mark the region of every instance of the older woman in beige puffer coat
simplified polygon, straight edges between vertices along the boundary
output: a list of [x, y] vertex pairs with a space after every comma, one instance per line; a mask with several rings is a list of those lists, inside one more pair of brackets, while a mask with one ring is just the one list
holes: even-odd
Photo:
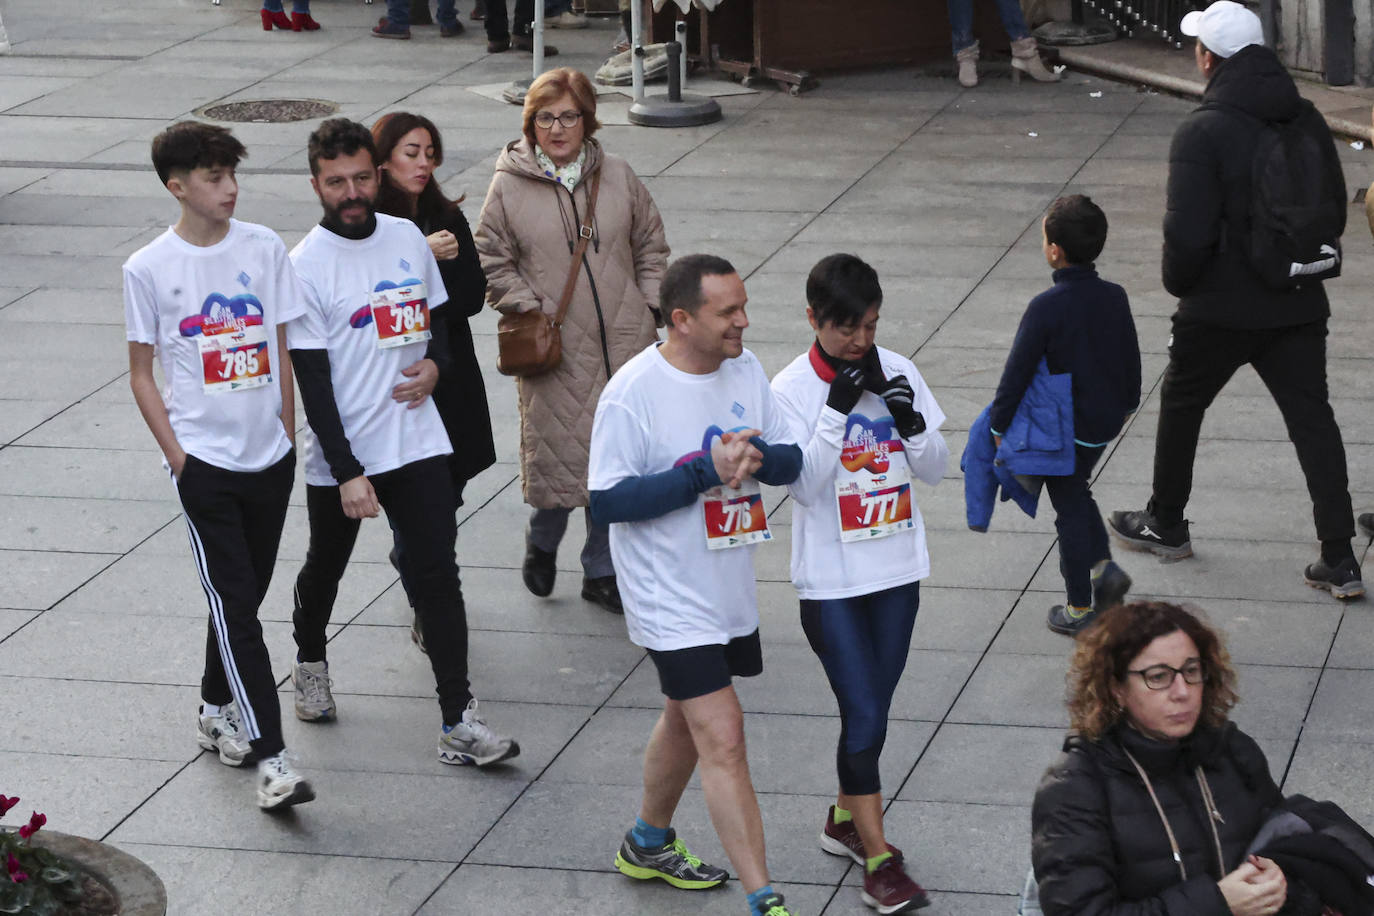
[[[531, 593], [546, 597], [554, 587], [556, 551], [573, 508], [588, 506], [587, 473], [592, 423], [599, 396], [610, 375], [656, 339], [658, 288], [669, 254], [660, 215], [649, 194], [625, 160], [606, 153], [591, 136], [599, 125], [595, 116], [596, 94], [585, 74], [564, 67], [542, 74], [526, 92], [523, 138], [508, 145], [500, 155], [474, 238], [488, 282], [488, 303], [500, 311], [540, 309], [553, 316], [568, 276], [592, 177], [600, 175], [591, 239], [561, 331], [562, 361], [555, 371], [518, 380], [521, 424], [521, 469], [524, 500], [534, 509], [527, 529], [523, 579]], [[582, 597], [616, 613], [622, 612], [606, 527], [595, 525], [586, 513], [587, 538], [581, 557], [584, 572]]]

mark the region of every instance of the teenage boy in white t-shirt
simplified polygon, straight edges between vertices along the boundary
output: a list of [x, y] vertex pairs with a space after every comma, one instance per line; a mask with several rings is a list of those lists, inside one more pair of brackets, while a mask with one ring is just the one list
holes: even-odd
[[405, 572], [425, 637], [442, 715], [437, 752], [442, 763], [484, 766], [517, 756], [519, 744], [493, 733], [482, 718], [467, 677], [468, 631], [455, 554], [456, 502], [447, 460], [452, 447], [430, 396], [440, 372], [429, 351], [447, 353], [441, 322], [431, 326], [429, 313], [449, 298], [424, 234], [410, 221], [374, 212], [378, 181], [373, 135], [361, 124], [342, 118], [325, 121], [310, 137], [308, 148], [312, 184], [324, 208], [323, 220], [290, 253], [308, 301], [305, 315], [288, 330], [288, 342], [309, 421], [304, 443], [310, 540], [306, 562], [296, 580], [293, 622], [298, 651], [293, 667], [296, 715], [304, 721], [329, 721], [337, 716], [326, 659], [326, 626], [362, 520], [385, 510], [406, 557]]
[[891, 700], [905, 666], [919, 604], [919, 581], [929, 575], [930, 565], [915, 482], [936, 486], [944, 473], [950, 451], [938, 429], [946, 418], [911, 360], [875, 344], [882, 294], [875, 270], [856, 256], [836, 253], [817, 262], [806, 281], [807, 317], [817, 336], [813, 346], [776, 375], [771, 385], [780, 409], [803, 446], [803, 471], [788, 489], [794, 500], [791, 576], [800, 598], [802, 627], [825, 670], [840, 709], [841, 725], [837, 759], [839, 794], [819, 838], [823, 850], [863, 865], [862, 900], [882, 913], [908, 912], [928, 904], [925, 892], [907, 873], [901, 852], [885, 840], [879, 766]]
[[[263, 809], [282, 808], [314, 799], [314, 791], [286, 759], [275, 680], [257, 614], [269, 586], [294, 477], [292, 372], [285, 358], [284, 325], [304, 313], [304, 301], [281, 239], [268, 228], [232, 220], [237, 194], [235, 166], [246, 154], [243, 145], [224, 128], [184, 121], [166, 129], [152, 141], [152, 161], [160, 179], [182, 206], [179, 222], [128, 259], [123, 272], [131, 387], [138, 407], [162, 451], [184, 511], [193, 554], [211, 611], [197, 739], [226, 764], [239, 767], [257, 757], [257, 801]], [[156, 352], [166, 384], [160, 392], [152, 370]]]
[[711, 820], [748, 896], [749, 912], [758, 916], [790, 916], [769, 882], [761, 817], [745, 758], [742, 711], [731, 678], [758, 675], [762, 668], [751, 544], [771, 539], [757, 483], [789, 484], [801, 469], [801, 453], [776, 406], [759, 360], [742, 345], [747, 296], [741, 279], [727, 260], [707, 255], [689, 255], [669, 265], [660, 288], [662, 314], [668, 318], [668, 341], [643, 350], [612, 377], [598, 401], [591, 442], [589, 485], [592, 517], [610, 527], [610, 541], [631, 641], [648, 649], [667, 700], [645, 750], [644, 791], [639, 816], [622, 843], [614, 863], [623, 874], [639, 879], [659, 878], [684, 890], [716, 887], [729, 875], [691, 855], [671, 827], [672, 815], [698, 762]]

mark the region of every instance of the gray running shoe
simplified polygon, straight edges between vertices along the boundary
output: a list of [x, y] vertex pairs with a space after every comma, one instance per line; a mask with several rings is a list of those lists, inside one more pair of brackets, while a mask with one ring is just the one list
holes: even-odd
[[238, 768], [249, 762], [252, 754], [250, 743], [243, 730], [237, 704], [231, 701], [215, 715], [206, 716], [202, 711], [198, 718], [197, 741], [202, 748], [217, 752], [222, 764]]
[[314, 662], [292, 662], [292, 679], [295, 695], [295, 712], [298, 719], [312, 722], [333, 721], [336, 717], [336, 705], [331, 691], [332, 681], [329, 675], [327, 661]]
[[705, 864], [688, 850], [684, 842], [677, 838], [674, 830], [670, 828], [667, 833], [667, 842], [659, 849], [647, 849], [636, 844], [631, 834], [627, 833], [614, 861], [615, 867], [624, 875], [641, 880], [658, 878], [677, 888], [693, 890], [715, 888], [729, 879], [728, 872], [722, 868]]
[[257, 767], [257, 796], [259, 808], [270, 810], [292, 806], [314, 800], [315, 794], [309, 782], [295, 770], [284, 749], [277, 754], [260, 762]]
[[1110, 532], [1131, 548], [1150, 552], [1169, 560], [1177, 560], [1192, 556], [1188, 520], [1184, 520], [1173, 526], [1164, 526], [1152, 515], [1144, 511], [1114, 511], [1107, 520]]
[[1092, 609], [1099, 612], [1120, 604], [1128, 593], [1132, 585], [1131, 577], [1113, 561], [1108, 559], [1100, 575], [1091, 577], [1092, 593]]
[[468, 765], [485, 766], [516, 757], [520, 752], [519, 744], [512, 739], [500, 736], [493, 732], [480, 715], [478, 702], [475, 698], [470, 700], [462, 715], [461, 721], [448, 730], [441, 728], [438, 743], [438, 754], [441, 762], [453, 765]]

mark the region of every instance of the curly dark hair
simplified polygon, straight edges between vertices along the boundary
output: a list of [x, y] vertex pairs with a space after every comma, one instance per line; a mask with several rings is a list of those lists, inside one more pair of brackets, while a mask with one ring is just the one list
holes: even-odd
[[333, 118], [325, 121], [310, 135], [307, 148], [308, 160], [312, 176], [319, 176], [319, 159], [333, 160], [343, 156], [352, 156], [361, 150], [368, 150], [374, 165], [378, 164], [377, 153], [372, 133], [361, 124], [345, 118]]
[[1124, 715], [1112, 692], [1125, 682], [1131, 661], [1156, 639], [1181, 630], [1197, 645], [1206, 674], [1200, 723], [1215, 727], [1220, 726], [1238, 700], [1235, 690], [1236, 673], [1220, 634], [1190, 611], [1171, 603], [1138, 601], [1118, 606], [1102, 612], [1097, 621], [1077, 638], [1068, 673], [1068, 706], [1072, 728], [1088, 740], [1095, 740]]
[[159, 178], [165, 186], [175, 172], [189, 172], [199, 167], [211, 168], [218, 167], [234, 168], [247, 154], [245, 147], [227, 128], [194, 121], [183, 121], [172, 125], [159, 133], [151, 142], [151, 159]]

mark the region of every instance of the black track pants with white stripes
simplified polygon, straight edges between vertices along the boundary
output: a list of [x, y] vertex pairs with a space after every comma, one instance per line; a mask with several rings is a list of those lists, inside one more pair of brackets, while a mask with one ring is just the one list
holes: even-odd
[[271, 580], [294, 477], [294, 451], [272, 466], [259, 472], [237, 472], [216, 467], [189, 455], [176, 486], [187, 524], [193, 554], [210, 609], [206, 659], [201, 691], [204, 702], [220, 706], [236, 700], [252, 747], [259, 759], [274, 755], [284, 748], [279, 700], [258, 612]]

